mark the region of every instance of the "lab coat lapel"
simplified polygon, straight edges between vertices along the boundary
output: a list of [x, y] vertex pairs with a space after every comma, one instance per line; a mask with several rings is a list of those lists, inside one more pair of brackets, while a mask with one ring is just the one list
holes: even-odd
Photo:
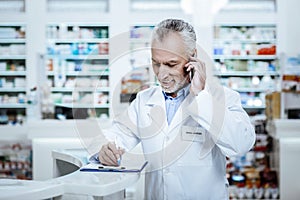
[[160, 87], [158, 87], [154, 92], [152, 96], [149, 99], [146, 104], [148, 106], [162, 108], [162, 110], [160, 109], [155, 109], [153, 110], [157, 112], [151, 112], [151, 109], [147, 111], [149, 116], [151, 116], [151, 119], [155, 121], [156, 124], [162, 124], [161, 120], [163, 120], [164, 127], [164, 131], [167, 132], [171, 131], [175, 128], [181, 123], [188, 117], [186, 110], [187, 107], [191, 102], [192, 95], [190, 94], [185, 98], [176, 112], [169, 126], [168, 124], [166, 114], [165, 100]]
[[151, 109], [147, 109], [148, 115], [154, 123], [160, 126], [164, 126], [159, 128], [163, 128], [164, 132], [168, 126], [166, 114], [165, 100], [160, 87], [157, 87], [153, 94], [150, 97], [146, 104], [146, 106], [152, 107]]
[[169, 127], [169, 131], [171, 131], [184, 121], [188, 116], [188, 115], [186, 111], [187, 106], [191, 103], [190, 102], [191, 95], [189, 94], [184, 100], [179, 107], [175, 114], [175, 115], [172, 120]]
[[154, 91], [152, 95], [149, 98], [146, 104], [146, 105], [150, 106], [154, 105], [163, 106], [161, 107], [165, 108], [165, 102], [164, 97], [162, 91], [160, 87], [157, 87]]

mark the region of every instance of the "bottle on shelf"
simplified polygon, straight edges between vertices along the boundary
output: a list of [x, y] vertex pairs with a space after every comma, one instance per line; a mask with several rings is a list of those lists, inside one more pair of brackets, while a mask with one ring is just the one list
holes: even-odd
[[214, 52], [214, 58], [216, 65], [215, 75], [221, 78], [221, 83], [231, 88], [240, 92], [243, 106], [249, 114], [251, 113], [263, 114], [265, 107], [265, 94], [276, 90], [279, 76], [279, 67], [276, 54], [276, 25], [216, 25], [214, 29], [215, 33]]
[[25, 117], [27, 112], [26, 99], [26, 51], [25, 53], [26, 45], [26, 26], [23, 24], [0, 24], [0, 112], [8, 116], [8, 120], [6, 124], [12, 125], [23, 124], [23, 120], [17, 120]]
[[[53, 24], [48, 26], [48, 54], [46, 57], [45, 64], [47, 71], [47, 83], [50, 87], [52, 101], [55, 107], [55, 111], [54, 118], [58, 113], [68, 119], [73, 117], [71, 113], [76, 113], [76, 109], [85, 114], [79, 117], [95, 116], [100, 117], [101, 112], [109, 115], [109, 66], [109, 45], [108, 41], [109, 31], [109, 27], [105, 25], [87, 24]], [[96, 109], [96, 115], [89, 114], [88, 109]]]

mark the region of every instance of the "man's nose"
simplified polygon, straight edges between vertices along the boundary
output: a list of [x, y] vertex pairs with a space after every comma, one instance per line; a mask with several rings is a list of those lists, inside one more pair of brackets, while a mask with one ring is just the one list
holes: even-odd
[[159, 69], [158, 78], [162, 80], [168, 77], [169, 74], [169, 70], [166, 66], [162, 64]]

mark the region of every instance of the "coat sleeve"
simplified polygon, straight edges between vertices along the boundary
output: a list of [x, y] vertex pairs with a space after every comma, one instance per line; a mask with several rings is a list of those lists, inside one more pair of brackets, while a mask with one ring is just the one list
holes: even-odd
[[130, 151], [132, 149], [140, 142], [140, 138], [137, 135], [136, 119], [138, 119], [136, 109], [137, 111], [136, 105], [137, 103], [135, 99], [131, 104], [124, 112], [113, 120], [111, 126], [108, 128], [100, 130], [98, 136], [94, 137], [88, 147], [89, 151], [92, 156], [89, 160], [98, 162], [98, 153], [102, 146], [103, 145], [109, 142], [116, 142], [118, 146], [122, 148], [126, 151]]
[[117, 140], [118, 146], [125, 149], [126, 151], [130, 151], [132, 149], [140, 142], [140, 138], [138, 136], [137, 120], [138, 118], [137, 105], [138, 101], [136, 98], [130, 105], [127, 110], [113, 120], [112, 127], [104, 131], [104, 135], [109, 141], [113, 141]]
[[240, 97], [238, 93], [225, 87], [220, 86], [210, 90], [206, 89], [200, 92], [194, 99], [187, 109], [192, 118], [208, 131], [213, 141], [221, 150], [224, 155], [229, 156], [233, 156], [245, 154], [247, 152], [253, 147], [255, 140], [255, 133], [254, 128], [250, 121], [249, 117], [242, 107]]

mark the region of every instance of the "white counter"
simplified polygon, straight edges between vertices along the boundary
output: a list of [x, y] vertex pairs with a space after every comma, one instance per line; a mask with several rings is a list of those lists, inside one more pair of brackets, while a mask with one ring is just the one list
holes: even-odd
[[7, 179], [0, 179], [0, 199], [3, 200], [11, 200], [28, 199], [33, 200], [48, 199], [53, 197], [57, 197], [63, 195], [64, 193], [62, 184], [54, 183], [50, 183], [42, 181], [27, 181], [23, 180]]
[[[100, 128], [106, 128], [110, 126], [111, 122], [108, 120], [97, 120], [90, 119], [86, 120], [67, 120], [63, 121], [55, 120], [43, 120], [39, 121], [31, 122], [29, 126], [28, 137], [32, 141], [33, 157], [33, 179], [38, 181], [47, 180], [57, 176], [57, 172], [52, 169], [55, 169], [54, 163], [52, 161], [52, 151], [55, 150], [63, 151], [65, 149], [84, 149], [88, 142], [92, 139], [99, 134]], [[144, 176], [142, 176], [137, 183], [133, 186], [126, 189], [126, 193], [129, 197], [130, 195], [136, 199], [141, 199], [144, 194]], [[139, 145], [136, 149], [140, 151], [141, 147]], [[89, 153], [93, 150], [89, 149]], [[81, 139], [83, 135], [84, 140]], [[77, 155], [79, 154], [73, 153]]]
[[292, 200], [299, 200], [300, 194], [300, 171], [299, 173], [300, 167], [300, 120], [274, 120], [268, 124], [268, 131], [273, 137], [278, 142], [279, 146], [275, 148], [275, 155], [277, 152], [279, 159], [279, 169], [280, 199], [285, 200], [285, 199]]
[[277, 139], [284, 138], [300, 138], [300, 120], [294, 119], [276, 119], [274, 120], [269, 122], [268, 124], [268, 128], [270, 135]]
[[66, 120], [62, 121], [56, 120], [46, 120], [32, 121], [28, 126], [28, 138], [32, 141], [33, 159], [33, 180], [45, 180], [49, 179], [53, 177], [53, 166], [51, 154], [52, 150], [65, 149], [73, 149], [86, 148], [93, 139], [100, 134], [102, 128], [106, 128], [110, 126], [110, 121], [108, 120], [86, 119], [88, 120]]
[[[138, 181], [140, 177], [140, 173], [128, 173], [86, 172], [80, 172], [78, 169], [87, 163], [88, 152], [84, 149], [69, 149], [65, 150], [52, 151], [52, 155], [54, 163], [54, 167], [55, 175], [60, 177], [53, 179], [52, 183], [64, 184], [64, 193], [77, 196], [77, 195], [98, 196], [105, 196], [104, 200], [105, 199], [123, 199], [125, 192], [125, 188], [131, 186]], [[68, 164], [72, 164], [73, 166], [69, 165], [70, 170], [77, 168], [73, 172], [68, 170]], [[59, 166], [59, 164], [62, 160], [63, 164]], [[124, 161], [126, 162], [126, 158]], [[63, 174], [68, 173], [65, 175]]]
[[77, 167], [74, 171], [60, 177], [44, 181], [27, 181], [3, 179], [0, 182], [0, 192], [1, 194], [0, 199], [25, 199], [36, 200], [56, 197], [66, 199], [72, 199], [76, 197], [76, 199], [86, 199], [89, 197], [95, 197], [97, 200], [99, 196], [104, 198], [102, 199], [124, 199], [124, 189], [136, 183], [140, 177], [140, 173], [119, 173], [103, 172], [105, 173], [97, 172], [80, 172], [78, 168], [85, 164], [85, 159], [87, 155], [84, 149], [80, 150], [77, 149], [73, 150], [53, 151], [53, 156], [54, 162], [59, 161], [65, 162], [65, 164], [71, 164]]

